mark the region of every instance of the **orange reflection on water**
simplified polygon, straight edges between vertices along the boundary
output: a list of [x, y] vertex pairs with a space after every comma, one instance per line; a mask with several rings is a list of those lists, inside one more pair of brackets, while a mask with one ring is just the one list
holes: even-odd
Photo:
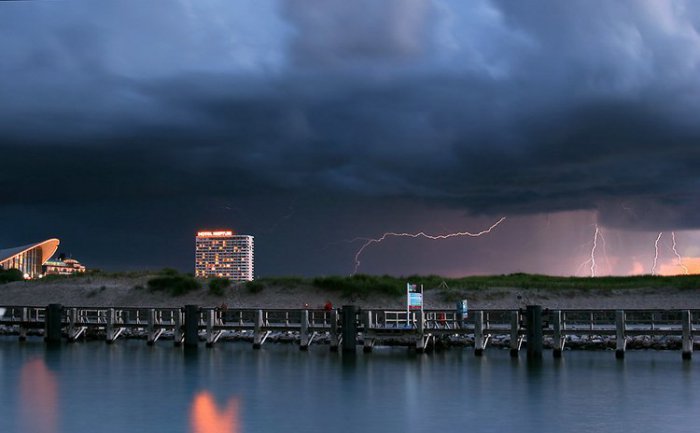
[[239, 426], [238, 399], [234, 398], [230, 399], [223, 410], [219, 409], [211, 393], [204, 391], [199, 393], [195, 396], [192, 404], [191, 421], [192, 433], [239, 433]]
[[19, 385], [20, 389], [19, 410], [21, 431], [41, 433], [49, 433], [58, 431], [58, 388], [57, 381], [54, 375], [47, 367], [43, 359], [37, 358], [25, 363], [21, 369]]

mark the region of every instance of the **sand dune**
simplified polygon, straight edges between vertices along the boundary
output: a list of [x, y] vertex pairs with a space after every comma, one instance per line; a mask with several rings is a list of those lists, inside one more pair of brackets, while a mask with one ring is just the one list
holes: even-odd
[[[242, 285], [238, 284], [226, 289], [225, 296], [213, 296], [204, 288], [179, 297], [160, 292], [152, 292], [146, 288], [149, 276], [108, 278], [91, 276], [64, 280], [17, 282], [0, 285], [0, 305], [20, 305], [43, 306], [53, 302], [69, 306], [180, 306], [188, 304], [196, 304], [202, 306], [216, 306], [226, 303], [229, 308], [305, 308], [321, 308], [327, 300], [335, 305], [354, 304], [364, 308], [385, 309], [405, 309], [405, 301], [403, 297], [394, 298], [380, 295], [354, 299], [344, 298], [337, 292], [323, 290], [310, 286], [285, 287], [281, 286], [266, 286], [260, 293], [251, 293]], [[539, 304], [549, 308], [574, 309], [580, 308], [605, 309], [700, 309], [700, 290], [658, 289], [576, 290], [553, 290], [505, 288], [491, 288], [471, 291], [466, 295], [471, 309], [506, 309], [522, 307], [527, 304]], [[454, 308], [454, 303], [446, 299], [440, 288], [425, 291], [425, 308]]]

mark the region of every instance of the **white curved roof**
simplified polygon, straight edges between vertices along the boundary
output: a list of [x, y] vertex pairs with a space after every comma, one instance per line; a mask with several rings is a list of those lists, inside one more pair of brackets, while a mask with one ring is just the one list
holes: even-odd
[[41, 242], [18, 247], [0, 250], [0, 263], [10, 259], [13, 257], [37, 247], [42, 248], [42, 264], [52, 257], [57, 250], [60, 243], [59, 239], [53, 238]]

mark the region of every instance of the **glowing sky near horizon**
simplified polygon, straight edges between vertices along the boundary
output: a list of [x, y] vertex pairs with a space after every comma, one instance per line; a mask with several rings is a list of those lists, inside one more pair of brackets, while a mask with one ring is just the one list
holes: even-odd
[[[399, 256], [407, 261], [402, 265], [397, 266], [396, 274], [429, 273], [429, 268], [438, 269], [437, 274], [455, 277], [467, 275], [479, 275], [520, 272], [568, 276], [590, 276], [590, 258], [597, 219], [595, 213], [581, 211], [536, 215], [508, 220], [483, 239], [453, 239], [449, 241], [422, 239], [387, 239], [363, 252], [362, 268], [376, 274]], [[607, 276], [644, 275], [652, 273], [655, 252], [654, 245], [658, 233], [600, 226], [601, 235], [605, 237], [605, 243], [599, 240], [595, 253], [596, 260], [595, 264], [596, 276]], [[690, 230], [676, 233], [677, 249], [684, 265], [692, 275], [700, 272], [700, 231]], [[659, 252], [656, 275], [681, 275], [685, 272], [672, 248], [672, 241], [670, 233], [659, 241]], [[439, 234], [446, 234], [452, 232], [444, 227]], [[502, 250], [498, 251], [498, 245], [509, 245]], [[486, 259], [480, 257], [484, 251], [488, 254]], [[354, 243], [359, 247], [363, 238]], [[430, 266], [420, 265], [427, 260]]]

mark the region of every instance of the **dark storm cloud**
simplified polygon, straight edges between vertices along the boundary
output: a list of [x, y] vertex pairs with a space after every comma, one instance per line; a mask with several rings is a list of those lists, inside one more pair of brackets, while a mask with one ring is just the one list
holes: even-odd
[[387, 0], [383, 1], [361, 0], [350, 2], [339, 0], [309, 0], [301, 2], [288, 1], [283, 3], [282, 13], [293, 23], [296, 33], [291, 43], [291, 52], [296, 64], [303, 67], [324, 66], [359, 66], [369, 67], [374, 62], [400, 61], [410, 59], [425, 53], [429, 46], [432, 15], [433, 10], [429, 0]]
[[[522, 2], [415, 2], [281, 2], [268, 29], [281, 29], [275, 42], [254, 50], [247, 44], [226, 46], [226, 38], [245, 39], [245, 34], [235, 35], [234, 13], [223, 3], [215, 10], [191, 9], [193, 4], [171, 2], [168, 9], [149, 4], [143, 12], [127, 2], [124, 8], [106, 11], [91, 5], [89, 21], [81, 9], [31, 5], [0, 18], [3, 56], [0, 116], [1, 187], [5, 204], [56, 200], [44, 187], [60, 177], [89, 189], [81, 200], [138, 199], [325, 191], [332, 194], [421, 198], [483, 214], [525, 214], [563, 210], [598, 209], [606, 224], [630, 227], [699, 227], [697, 199], [700, 128], [693, 119], [698, 107], [700, 39], [695, 29], [700, 22], [694, 3], [628, 2], [547, 2], [524, 6]], [[152, 20], [153, 31], [143, 23], [130, 30], [114, 25], [109, 13], [138, 23], [139, 12]], [[36, 35], [18, 23], [38, 20]], [[17, 182], [30, 168], [31, 181]], [[208, 22], [223, 22], [210, 30]]]

